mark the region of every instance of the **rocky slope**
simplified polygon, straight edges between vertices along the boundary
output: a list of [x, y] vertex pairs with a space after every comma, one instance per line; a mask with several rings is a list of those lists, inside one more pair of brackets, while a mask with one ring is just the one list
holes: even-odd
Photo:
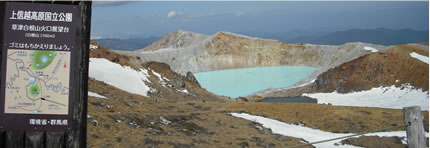
[[[330, 132], [360, 132], [385, 127], [389, 123], [398, 125], [403, 122], [401, 110], [331, 106], [318, 104], [262, 103], [236, 103], [230, 102], [225, 98], [214, 95], [201, 88], [189, 72], [186, 77], [176, 73], [170, 69], [169, 65], [156, 62], [143, 62], [137, 56], [129, 56], [104, 48], [95, 42], [91, 42], [90, 61], [96, 59], [106, 59], [110, 62], [119, 63], [123, 67], [130, 67], [136, 71], [140, 70], [147, 73], [145, 83], [151, 88], [147, 96], [134, 94], [124, 90], [124, 88], [113, 86], [96, 78], [89, 78], [89, 89], [88, 110], [87, 131], [88, 137], [87, 141], [88, 147], [285, 147], [307, 142], [299, 137], [289, 137], [276, 134], [271, 130], [255, 122], [233, 117], [227, 113], [234, 112], [246, 112], [267, 117], [288, 123], [305, 126]], [[354, 146], [366, 143], [368, 147], [381, 147], [377, 136], [370, 139], [376, 142], [354, 142]], [[96, 65], [90, 62], [90, 74]], [[385, 146], [396, 142], [383, 142]], [[427, 122], [428, 112], [424, 112]], [[143, 81], [138, 78], [130, 81]], [[113, 71], [106, 71], [106, 75]], [[178, 89], [189, 92], [178, 91]], [[125, 83], [134, 83], [129, 81]]]
[[429, 65], [415, 58], [411, 57], [410, 53], [414, 52], [428, 57], [429, 52], [409, 45], [401, 45], [379, 52], [373, 53], [343, 64], [324, 73], [318, 76], [318, 78], [315, 82], [316, 92], [331, 92], [336, 91], [342, 93], [346, 93], [355, 91], [368, 90], [375, 87], [384, 86], [390, 86], [394, 85], [399, 87], [403, 84], [408, 83], [417, 88], [421, 88], [424, 90], [428, 91], [429, 81]]
[[179, 30], [177, 32], [173, 33], [169, 33], [163, 37], [159, 40], [146, 47], [142, 50], [140, 51], [147, 51], [145, 52], [151, 51], [155, 51], [161, 49], [173, 48], [174, 49], [182, 48], [196, 45], [202, 42], [208, 38], [209, 36], [197, 33], [190, 32]]
[[405, 45], [398, 45], [385, 50], [373, 53], [363, 56], [330, 69], [324, 73], [320, 74], [314, 82], [302, 87], [299, 87], [283, 91], [279, 91], [272, 93], [266, 93], [266, 96], [299, 96], [303, 93], [328, 92], [348, 93], [372, 89], [378, 87], [390, 87], [388, 86], [402, 87], [405, 85], [409, 85], [417, 89], [421, 89], [424, 91], [429, 91], [429, 71], [428, 64], [410, 55], [414, 53], [421, 55], [428, 58], [429, 54], [428, 50], [428, 46], [424, 46], [416, 44], [407, 44]]
[[[145, 85], [151, 89], [147, 92], [149, 97], [160, 98], [168, 98], [175, 99], [175, 101], [187, 99], [188, 100], [215, 101], [231, 101], [223, 97], [220, 97], [213, 94], [200, 87], [200, 84], [196, 80], [192, 73], [188, 73], [188, 75], [184, 76], [172, 71], [169, 65], [163, 63], [153, 62], [142, 62], [140, 58], [138, 57], [124, 55], [106, 48], [92, 41], [91, 44], [95, 47], [90, 49], [90, 77], [92, 77], [91, 70], [97, 70], [91, 67], [96, 65], [92, 64], [91, 59], [96, 59], [100, 58], [109, 60], [111, 62], [120, 64], [122, 66], [127, 66], [132, 68], [137, 71], [141, 69], [147, 72], [147, 81], [145, 81]], [[105, 73], [113, 73], [110, 71], [106, 70]], [[140, 91], [145, 91], [143, 87]], [[114, 79], [121, 79], [119, 78], [111, 78]], [[133, 81], [139, 81], [138, 79]], [[129, 82], [125, 82], [126, 84]]]
[[148, 47], [138, 51], [137, 53], [128, 53], [135, 54], [145, 61], [155, 61], [167, 63], [172, 67], [174, 71], [184, 75], [187, 71], [194, 72], [192, 73], [227, 69], [266, 66], [294, 65], [319, 67], [306, 81], [316, 78], [316, 76], [330, 68], [371, 52], [363, 47], [371, 47], [380, 50], [386, 48], [382, 46], [363, 43], [350, 43], [339, 46], [304, 44], [291, 44], [285, 43], [275, 40], [269, 40], [249, 37], [241, 35], [225, 32], [219, 32], [211, 36], [207, 36], [195, 33], [183, 31], [176, 31], [178, 32], [168, 34], [160, 40], [154, 43]]
[[[88, 117], [88, 147], [283, 147], [287, 145], [293, 145], [301, 142], [300, 138], [289, 137], [272, 133], [270, 129], [264, 128], [259, 124], [252, 122], [236, 118], [228, 115], [224, 109], [224, 103], [230, 101], [225, 98], [214, 95], [201, 88], [193, 76], [189, 73], [185, 76], [180, 75], [171, 70], [169, 65], [156, 62], [148, 62], [137, 65], [139, 58], [127, 56], [105, 48], [94, 42], [91, 42], [90, 61], [95, 59], [106, 59], [111, 62], [120, 63], [124, 67], [130, 67], [135, 70], [146, 69], [148, 73], [146, 83], [151, 89], [146, 96], [138, 95], [124, 90], [124, 88], [112, 86], [106, 82], [98, 80], [90, 76], [89, 83]], [[95, 64], [90, 62], [90, 73], [94, 68]], [[142, 81], [138, 79], [131, 81]], [[114, 79], [121, 79], [119, 76]], [[106, 73], [112, 73], [107, 70]], [[187, 91], [178, 91], [178, 89]]]

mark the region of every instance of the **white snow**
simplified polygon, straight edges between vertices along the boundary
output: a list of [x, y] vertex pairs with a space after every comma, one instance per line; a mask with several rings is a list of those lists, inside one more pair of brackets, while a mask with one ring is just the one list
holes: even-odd
[[90, 44], [90, 49], [97, 49], [99, 47], [96, 45]]
[[159, 78], [160, 81], [163, 81], [161, 74], [158, 73], [153, 70], [151, 70], [152, 73]]
[[153, 70], [151, 70], [152, 73], [159, 78], [160, 81], [171, 81], [165, 77], [162, 77], [161, 74], [158, 73]]
[[[353, 133], [348, 134], [340, 133], [332, 133], [306, 127], [290, 124], [275, 120], [258, 116], [252, 115], [245, 113], [229, 113], [233, 116], [237, 117], [256, 122], [262, 124], [266, 128], [270, 128], [273, 133], [280, 134], [286, 136], [301, 138], [309, 142], [314, 142], [324, 140], [341, 137], [346, 136], [353, 135]], [[319, 148], [337, 147], [340, 148], [354, 148], [357, 146], [347, 145], [341, 145], [340, 141], [344, 139], [337, 140], [313, 145]], [[382, 132], [366, 134], [366, 136], [375, 136], [386, 137], [393, 136], [402, 137], [406, 137], [406, 131], [395, 131], [391, 132]], [[338, 143], [338, 147], [333, 144]], [[427, 138], [429, 133], [426, 133]]]
[[302, 87], [315, 82], [317, 80], [315, 79], [312, 80], [306, 83], [300, 85], [297, 87]]
[[367, 50], [371, 51], [372, 52], [377, 52], [378, 50], [372, 47], [365, 46], [364, 49]]
[[178, 90], [178, 91], [186, 94], [190, 94], [189, 93], [187, 89], [183, 89], [182, 90]]
[[127, 66], [121, 66], [120, 64], [114, 63], [106, 59], [102, 58], [90, 58], [89, 77], [94, 78], [97, 80], [102, 81], [108, 84], [130, 93], [147, 96], [147, 92], [151, 89], [144, 82], [149, 82], [148, 78], [148, 71], [145, 69], [140, 69], [140, 71], [137, 71]]
[[108, 99], [106, 97], [93, 92], [88, 91], [88, 96], [90, 96], [99, 98]]
[[158, 77], [159, 81], [159, 82], [163, 87], [168, 88], [166, 87], [171, 86], [165, 81], [170, 81], [170, 80], [162, 76], [160, 76], [162, 75], [158, 73], [153, 70], [149, 69], [154, 75]]
[[341, 94], [336, 92], [328, 93], [302, 94], [305, 96], [318, 99], [318, 103], [330, 103], [334, 105], [349, 106], [359, 106], [376, 107], [385, 108], [402, 109], [403, 107], [414, 106], [420, 106], [422, 110], [429, 110], [429, 92], [414, 88], [408, 84], [403, 84], [401, 88], [398, 88], [394, 86], [388, 87], [384, 87], [372, 88], [371, 90]]
[[429, 57], [428, 56], [424, 56], [419, 54], [415, 52], [411, 52], [413, 53], [410, 53], [410, 56], [419, 60], [425, 63], [429, 64]]

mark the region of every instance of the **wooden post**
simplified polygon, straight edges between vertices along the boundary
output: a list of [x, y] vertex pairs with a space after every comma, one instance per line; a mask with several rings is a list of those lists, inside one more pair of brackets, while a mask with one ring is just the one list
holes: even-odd
[[25, 135], [25, 147], [28, 148], [41, 148], [45, 147], [44, 144], [45, 136], [44, 132], [34, 131], [27, 131]]
[[78, 65], [75, 73], [71, 75], [76, 81], [75, 89], [70, 92], [76, 94], [76, 99], [73, 105], [73, 124], [74, 128], [71, 132], [66, 132], [66, 147], [77, 148], [86, 147], [87, 137], [87, 116], [88, 80], [89, 58], [89, 52], [91, 20], [91, 10], [92, 1], [82, 1], [78, 3], [78, 13], [79, 19], [77, 23], [80, 24], [76, 29], [77, 30], [76, 34], [76, 53], [74, 58], [80, 59], [76, 64]]
[[23, 148], [25, 145], [25, 132], [15, 131], [6, 131], [5, 143], [4, 144], [2, 147], [4, 146], [6, 148]]
[[413, 106], [411, 107], [407, 107], [403, 108], [403, 112], [404, 120], [405, 124], [410, 124], [410, 125], [406, 127], [408, 148], [425, 148], [426, 146], [426, 138], [424, 133], [423, 118], [420, 107], [418, 106]]

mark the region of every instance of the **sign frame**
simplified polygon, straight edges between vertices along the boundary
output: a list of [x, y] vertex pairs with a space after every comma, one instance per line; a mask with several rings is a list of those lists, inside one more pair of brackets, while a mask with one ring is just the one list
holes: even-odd
[[[0, 108], [0, 124], [0, 129], [19, 130], [31, 130], [38, 131], [42, 130], [59, 131], [67, 131], [72, 129], [72, 107], [74, 95], [73, 90], [74, 82], [70, 77], [76, 68], [74, 64], [79, 59], [73, 58], [75, 53], [74, 45], [76, 34], [72, 34], [76, 31], [76, 24], [72, 21], [77, 19], [76, 14], [77, 6], [71, 5], [58, 5], [34, 3], [6, 2], [3, 34], [9, 37], [3, 39], [3, 44], [1, 70]], [[51, 101], [59, 98], [43, 98], [50, 95], [45, 93], [41, 98], [33, 98], [38, 101], [31, 101], [27, 99], [28, 95], [24, 96], [22, 90], [27, 89], [22, 86], [15, 86], [11, 80], [10, 76], [13, 75], [14, 81], [22, 80], [21, 75], [27, 75], [22, 71], [17, 69], [17, 75], [11, 73], [7, 70], [15, 68], [7, 66], [14, 66], [18, 67], [18, 62], [14, 64], [8, 63], [8, 59], [14, 50], [15, 56], [21, 52], [25, 53], [25, 57], [31, 57], [30, 52], [37, 53], [54, 53], [52, 60], [57, 59], [55, 55], [59, 52], [65, 53], [68, 60], [64, 60], [65, 68], [58, 68], [59, 70], [68, 69], [68, 82], [63, 84], [68, 84], [68, 86], [59, 86], [67, 92], [67, 102], [61, 105], [56, 104]], [[13, 86], [18, 87], [15, 91], [21, 90], [20, 94], [14, 93], [24, 97], [18, 100], [30, 102], [36, 106], [47, 108], [47, 104], [51, 104], [60, 108], [65, 105], [67, 114], [45, 113], [29, 113], [32, 111], [25, 111], [28, 113], [10, 113], [6, 107], [11, 107], [6, 103], [7, 99], [12, 100], [8, 95], [7, 87], [8, 88]], [[65, 13], [59, 12], [70, 12], [69, 22], [57, 22], [37, 20], [37, 15], [39, 11], [44, 20], [48, 13], [62, 14], [64, 16], [61, 20], [65, 20]], [[27, 66], [25, 61], [20, 60], [20, 64], [27, 67], [26, 71], [32, 73], [37, 72], [33, 69], [37, 63], [28, 64], [33, 66]], [[36, 12], [35, 20], [31, 20], [33, 17], [28, 16], [29, 21], [22, 16], [23, 12]], [[29, 31], [29, 26], [32, 26], [31, 30], [40, 29], [47, 30], [48, 26], [51, 31]], [[42, 80], [36, 77], [32, 80], [40, 83], [44, 81], [51, 81], [49, 80]], [[46, 85], [41, 85], [35, 84], [38, 88], [47, 90]], [[55, 33], [52, 29], [53, 27], [58, 28]], [[45, 61], [50, 59], [43, 55]], [[62, 62], [56, 64], [62, 64], [63, 60], [59, 60], [56, 62]], [[12, 107], [18, 110], [24, 110], [17, 107]], [[55, 67], [55, 65], [51, 64], [47, 67]], [[21, 20], [19, 20], [19, 12], [21, 15]], [[34, 50], [28, 49], [38, 47]], [[59, 31], [60, 26], [62, 28], [60, 33]], [[45, 34], [47, 38], [41, 36]], [[12, 16], [15, 20], [11, 21]], [[57, 75], [58, 79], [62, 77]], [[31, 48], [28, 44], [33, 45]], [[67, 32], [64, 31], [67, 27]], [[51, 73], [54, 77], [56, 75]]]
[[[76, 21], [73, 22], [76, 25], [74, 47], [75, 52], [72, 52], [71, 59], [75, 59], [71, 68], [74, 72], [70, 72], [70, 80], [74, 80], [70, 85], [69, 94], [73, 94], [73, 97], [70, 97], [69, 101], [74, 100], [69, 106], [71, 108], [68, 113], [71, 117], [70, 128], [63, 129], [43, 128], [34, 129], [14, 128], [0, 128], [0, 147], [24, 147], [28, 146], [49, 147], [86, 147], [87, 119], [87, 109], [88, 77], [89, 55], [90, 30], [91, 26], [91, 1], [47, 1], [13, 2], [4, 2], [4, 1], [0, 3], [0, 19], [0, 40], [1, 44], [0, 49], [0, 65], [5, 65], [3, 57], [4, 57], [3, 51], [5, 51], [3, 44], [5, 38], [4, 29], [4, 21], [9, 16], [5, 16], [5, 9], [6, 3], [16, 3], [54, 5], [72, 5], [77, 7], [76, 12]], [[2, 84], [4, 80], [2, 75], [1, 84]], [[1, 115], [0, 120], [5, 120]], [[4, 108], [0, 112], [4, 113]], [[4, 91], [3, 87], [1, 91]], [[0, 105], [4, 106], [4, 103]], [[3, 66], [0, 68], [4, 69]]]

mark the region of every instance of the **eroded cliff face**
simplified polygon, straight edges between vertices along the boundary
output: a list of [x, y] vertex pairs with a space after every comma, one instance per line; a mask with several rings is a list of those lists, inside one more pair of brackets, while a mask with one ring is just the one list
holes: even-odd
[[[139, 56], [145, 61], [154, 61], [163, 62], [171, 65], [173, 70], [184, 75], [187, 71], [196, 72], [202, 72], [227, 69], [242, 68], [264, 66], [278, 66], [282, 65], [297, 66], [312, 66], [318, 68], [306, 81], [316, 78], [316, 76], [332, 67], [366, 54], [371, 52], [363, 49], [366, 45], [374, 48], [381, 49], [386, 48], [383, 46], [361, 43], [351, 43], [340, 46], [303, 44], [291, 44], [285, 43], [275, 40], [271, 40], [255, 38], [245, 36], [226, 32], [219, 32], [211, 36], [206, 36], [189, 32], [179, 31], [170, 34], [146, 48], [135, 53], [131, 53]], [[182, 46], [178, 46], [174, 41], [179, 41]]]
[[423, 89], [423, 90], [428, 91], [429, 81], [429, 71], [428, 64], [421, 61], [415, 58], [411, 57], [410, 53], [415, 52], [421, 55], [427, 56], [429, 55], [428, 51], [408, 45], [399, 45], [386, 50], [366, 55], [352, 61], [348, 62], [319, 75], [314, 85], [317, 92], [331, 92], [336, 91], [342, 93], [346, 93], [356, 91], [369, 90], [372, 88], [383, 86], [390, 86], [394, 85], [397, 87], [401, 87], [401, 85], [407, 83], [414, 87]]
[[316, 50], [311, 45], [297, 44], [289, 44], [274, 40], [267, 40], [247, 37], [228, 33], [221, 32], [214, 35], [213, 39], [206, 43], [201, 53], [199, 58], [207, 63], [211, 70], [216, 70], [248, 67], [267, 66], [294, 65], [319, 66], [322, 62], [322, 50]]
[[197, 33], [190, 32], [179, 30], [178, 31], [171, 33], [168, 34], [163, 37], [159, 40], [139, 51], [144, 51], [148, 52], [166, 48], [181, 48], [195, 45], [206, 40], [209, 36]]
[[319, 74], [313, 83], [309, 83], [305, 85], [289, 88], [266, 90], [253, 94], [266, 97], [283, 97], [300, 96], [304, 93], [314, 93], [321, 92], [328, 93], [332, 92], [345, 93], [357, 92], [367, 90], [378, 87], [385, 87], [394, 86], [398, 87], [411, 86], [417, 89], [421, 89], [424, 91], [429, 91], [429, 65], [411, 56], [413, 52], [423, 56], [429, 56], [428, 46], [416, 46], [416, 44], [410, 44], [391, 47], [382, 51], [377, 52], [365, 55], [353, 60], [328, 69], [326, 72]]

